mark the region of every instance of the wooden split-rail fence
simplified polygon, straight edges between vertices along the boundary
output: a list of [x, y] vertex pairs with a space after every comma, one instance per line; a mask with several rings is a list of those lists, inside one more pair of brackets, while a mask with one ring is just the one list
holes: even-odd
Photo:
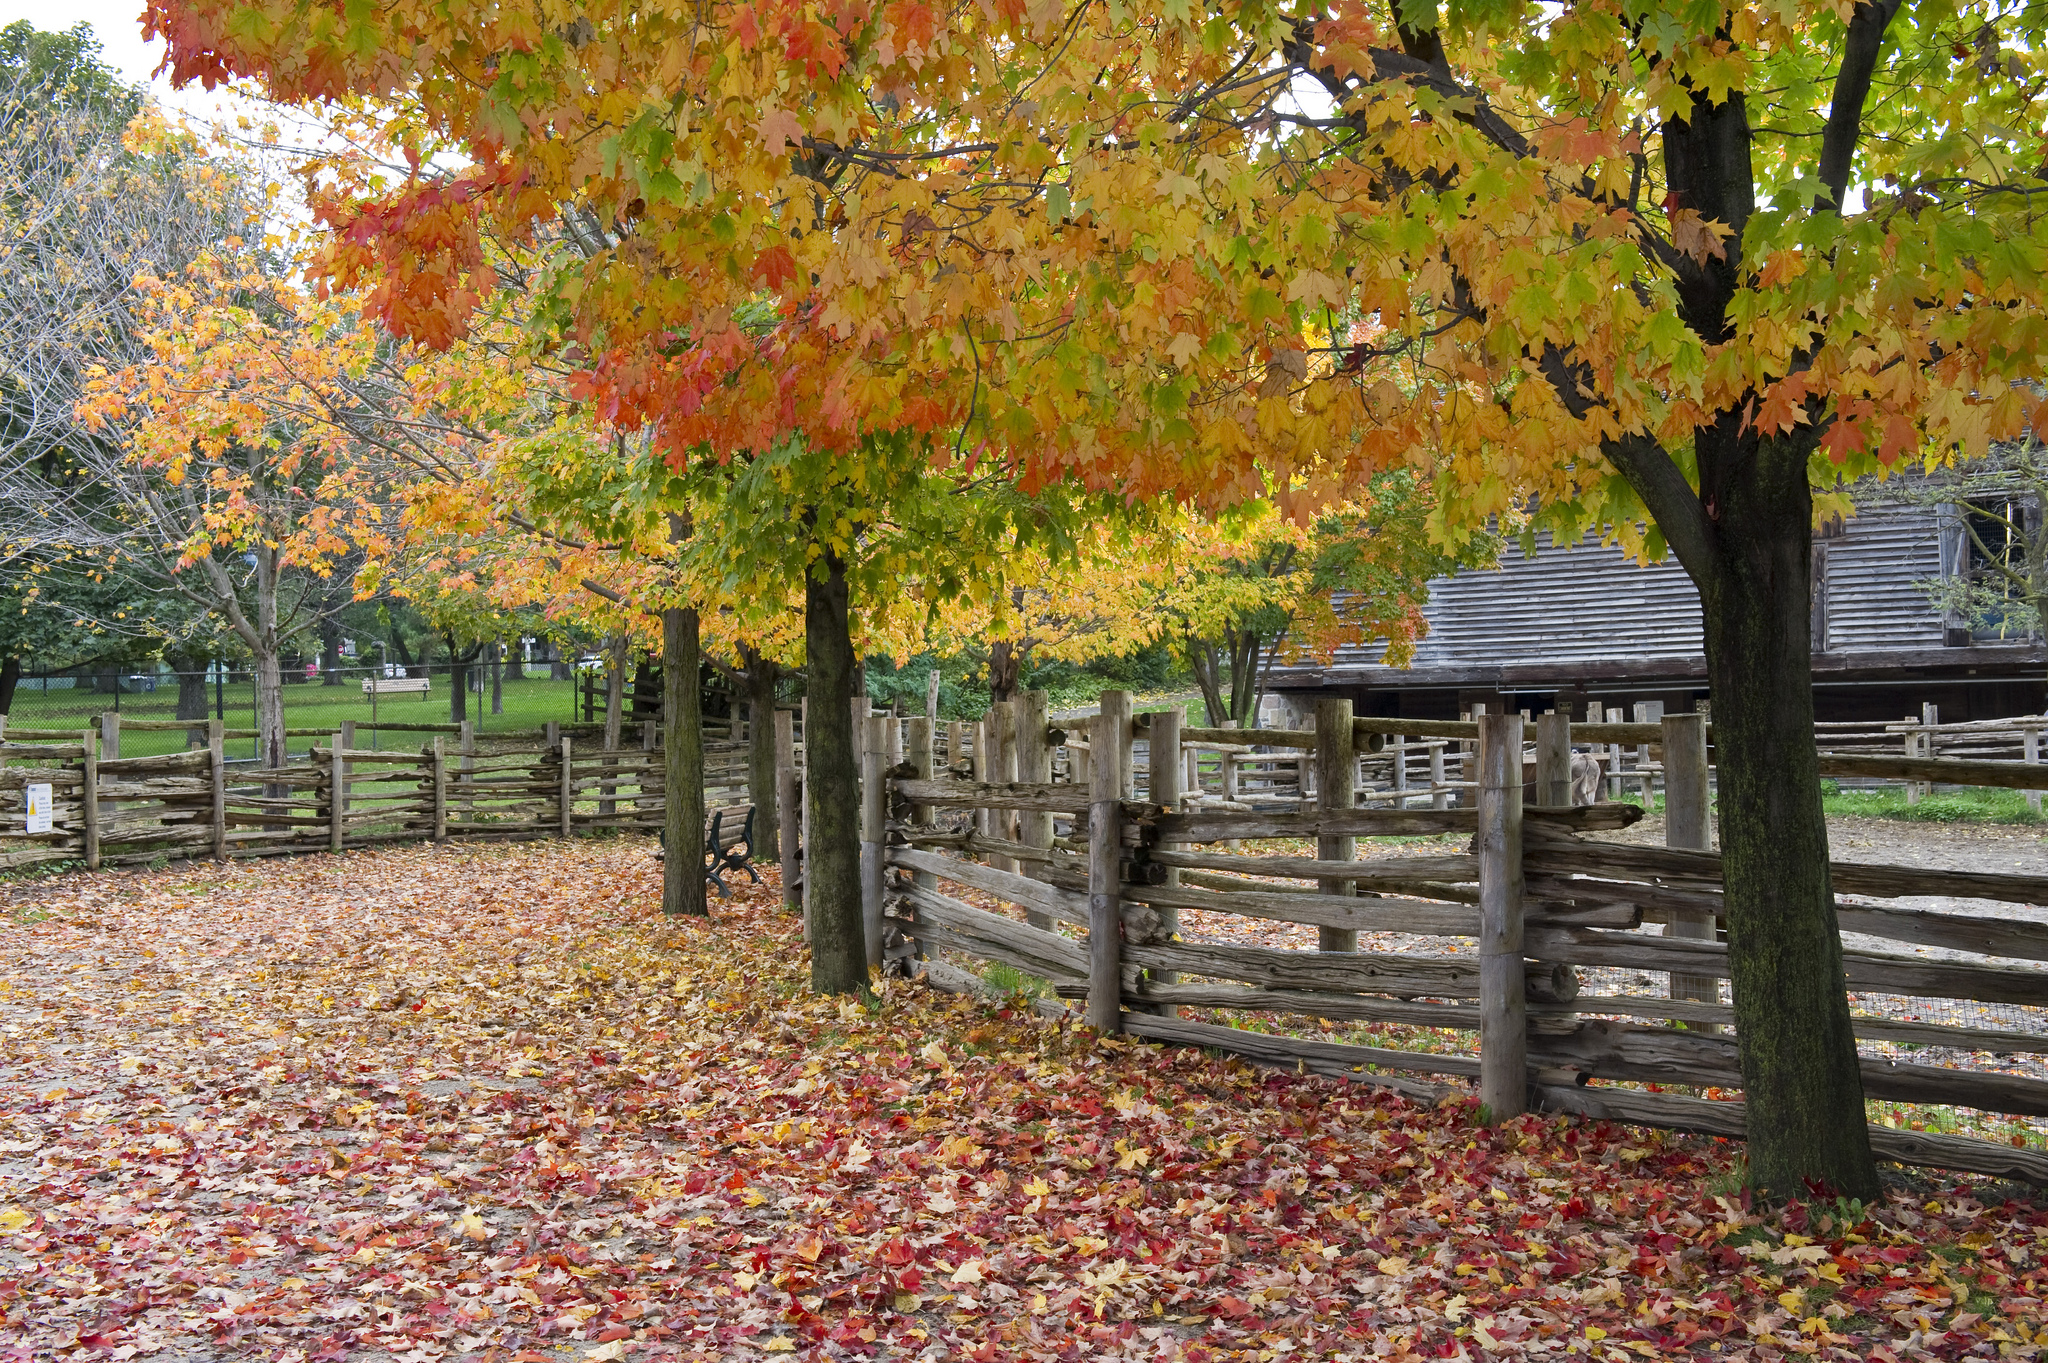
[[[864, 724], [864, 896], [871, 964], [954, 952], [1042, 977], [1095, 1027], [1434, 1096], [1468, 1080], [1496, 1119], [1535, 1108], [1739, 1137], [1745, 1120], [1731, 1006], [1719, 856], [1710, 849], [1711, 729], [1703, 715], [1668, 716], [1653, 724], [1572, 724], [1566, 716], [1483, 715], [1469, 722], [1355, 719], [1346, 700], [1320, 702], [1314, 730], [1238, 732], [1188, 727], [1177, 710], [1134, 716], [1127, 695], [1106, 694], [1100, 712], [1066, 732], [1045, 722], [1042, 696], [966, 730], [872, 716]], [[1859, 1000], [1897, 1000], [1904, 1008], [1856, 1011], [1855, 1029], [1867, 1052], [1931, 1049], [1962, 1064], [1929, 1065], [1868, 1053], [1861, 1064], [1868, 1098], [2048, 1118], [2048, 1079], [1999, 1072], [1997, 1057], [2048, 1054], [2048, 922], [1998, 915], [1997, 906], [2048, 904], [2048, 878], [1838, 862], [1833, 868], [1848, 985]], [[1634, 804], [1570, 805], [1573, 747], [1649, 746], [1667, 801], [1666, 847], [1599, 838], [1642, 817]], [[2048, 1182], [2048, 1150], [1873, 1124], [1871, 1138], [1881, 1158]], [[1470, 762], [1464, 787], [1400, 792], [1419, 809], [1363, 803], [1360, 761], [1399, 737], [1398, 752], [1439, 741]], [[2048, 769], [2023, 763], [1844, 753], [1821, 758], [1834, 773], [2039, 789]], [[1192, 757], [1246, 740], [1292, 752], [1297, 779], [1266, 808], [1197, 784]], [[1195, 1020], [1188, 1011], [1400, 1024], [1432, 1030], [1430, 1051], [1340, 1043]], [[1315, 928], [1315, 950], [1233, 944], [1204, 929], [1232, 917]], [[1927, 1021], [1937, 1003], [1997, 1007], [2013, 1027]], [[1455, 841], [1360, 859], [1356, 839], [1450, 835]], [[1587, 994], [1583, 982], [1620, 973], [1666, 980], [1662, 991]], [[1937, 911], [1895, 902], [1928, 895], [1986, 902], [1991, 911]], [[1360, 934], [1403, 934], [1393, 949], [1360, 948]]]
[[[0, 729], [0, 871], [60, 861], [82, 861], [88, 869], [148, 863], [163, 858], [252, 856], [323, 851], [405, 841], [571, 836], [598, 830], [658, 831], [665, 816], [662, 754], [656, 725], [644, 725], [629, 746], [607, 751], [598, 735], [551, 725], [527, 735], [496, 735], [480, 744], [469, 725], [379, 725], [381, 735], [408, 729], [424, 740], [418, 748], [373, 750], [358, 745], [351, 724], [321, 735], [328, 740], [278, 768], [228, 761], [222, 751], [229, 732], [217, 720], [137, 723], [109, 714], [98, 725], [75, 731]], [[745, 744], [706, 737], [705, 774], [706, 809], [734, 811], [720, 831], [721, 845], [736, 841], [749, 800]], [[204, 741], [180, 753], [120, 757], [122, 729], [194, 730]], [[28, 831], [28, 791], [45, 785], [52, 798], [48, 830]]]

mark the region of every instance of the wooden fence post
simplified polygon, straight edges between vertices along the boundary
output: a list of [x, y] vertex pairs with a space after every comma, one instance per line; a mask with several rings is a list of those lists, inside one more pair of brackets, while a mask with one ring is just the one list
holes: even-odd
[[794, 746], [794, 716], [792, 711], [778, 707], [773, 713], [776, 774], [776, 796], [781, 834], [779, 845], [784, 910], [797, 910], [800, 906], [801, 880], [799, 840], [802, 820], [800, 808]]
[[100, 741], [99, 756], [108, 759], [118, 759], [121, 755], [121, 741], [122, 723], [120, 714], [115, 711], [102, 712], [100, 719]]
[[337, 732], [331, 736], [329, 767], [329, 853], [338, 853], [343, 850], [347, 802], [347, 768], [343, 754], [346, 750], [344, 734]]
[[560, 837], [567, 839], [573, 836], [573, 817], [574, 793], [572, 751], [572, 738], [563, 734], [559, 743], [560, 777], [559, 811], [560, 815]]
[[1091, 738], [1092, 761], [1089, 814], [1089, 978], [1086, 1021], [1103, 1034], [1121, 1031], [1121, 909], [1119, 891], [1119, 866], [1121, 851], [1121, 787], [1115, 752], [1121, 738], [1129, 732], [1127, 694], [1120, 714], [1105, 695], [1101, 713], [1096, 717]]
[[[987, 779], [1000, 785], [1018, 781], [1018, 706], [1013, 698], [992, 705], [989, 713], [991, 741], [991, 770]], [[991, 835], [1007, 840], [1016, 840], [1015, 811], [1003, 809], [991, 811]], [[988, 863], [997, 869], [1015, 872], [1021, 868], [1015, 859], [1005, 856], [991, 856]]]
[[216, 861], [224, 861], [226, 857], [225, 761], [223, 723], [218, 717], [207, 721], [208, 749], [210, 761], [212, 806], [211, 813], [213, 856]]
[[[1649, 745], [1640, 743], [1636, 748], [1637, 772], [1640, 778], [1642, 804], [1646, 814], [1653, 808], [1655, 775], [1652, 768]], [[1665, 714], [1665, 702], [1657, 700], [1634, 703], [1633, 718], [1636, 724], [1660, 724]]]
[[861, 913], [868, 968], [879, 971], [883, 962], [883, 925], [882, 920], [883, 862], [887, 801], [884, 776], [886, 745], [884, 726], [890, 722], [886, 715], [868, 715], [864, 721], [860, 756], [861, 784], [860, 857]]
[[[1015, 700], [1016, 779], [1023, 783], [1048, 784], [1052, 781], [1052, 751], [1048, 743], [1049, 717], [1049, 693], [1041, 688], [1022, 691]], [[1053, 819], [1051, 813], [1027, 810], [1019, 818], [1018, 841], [1035, 848], [1051, 848], [1053, 833]], [[1019, 868], [1024, 874], [1042, 880], [1051, 878], [1049, 863], [1035, 860], [1024, 864]], [[1053, 926], [1049, 916], [1027, 909], [1027, 923], [1050, 931]]]
[[[1149, 736], [1149, 802], [1179, 810], [1184, 804], [1182, 781], [1184, 770], [1181, 749], [1181, 733], [1185, 713], [1179, 707], [1151, 713]], [[1178, 932], [1178, 908], [1174, 906], [1157, 906], [1161, 933], [1170, 941]], [[1180, 975], [1174, 971], [1157, 971], [1150, 978], [1161, 985], [1177, 983]], [[1181, 878], [1179, 869], [1168, 868], [1164, 884], [1178, 884]], [[1158, 1012], [1166, 1016], [1179, 1016], [1178, 1006], [1157, 1005]]]
[[[474, 794], [476, 745], [473, 721], [463, 720], [458, 734], [460, 781], [463, 793], [461, 805], [464, 823], [474, 823]], [[565, 747], [565, 770], [567, 762]]]
[[85, 861], [88, 871], [99, 871], [101, 862], [101, 842], [98, 795], [98, 757], [95, 730], [88, 727], [81, 734], [83, 748], [81, 804]]
[[[2038, 725], [2028, 725], [2023, 731], [2023, 760], [2030, 764], [2038, 764], [2041, 759], [2041, 733]], [[2026, 793], [2027, 802], [2032, 811], [2038, 814], [2042, 807], [2042, 791], [2032, 790]]]
[[1480, 1097], [1492, 1122], [1499, 1123], [1525, 1112], [1527, 1100], [1527, 1043], [1523, 920], [1522, 797], [1523, 787], [1522, 720], [1519, 714], [1509, 713], [1479, 718], [1478, 848], [1480, 907], [1481, 1068]]
[[[1623, 746], [1618, 743], [1606, 744], [1607, 757], [1606, 763], [1609, 798], [1616, 801], [1620, 798], [1623, 789], [1622, 760]], [[1626, 718], [1626, 712], [1621, 706], [1606, 707], [1605, 719], [1608, 724], [1621, 724]]]
[[1091, 754], [1095, 762], [1110, 761], [1116, 774], [1116, 791], [1118, 800], [1134, 799], [1132, 695], [1123, 689], [1101, 692], [1100, 707], [1102, 713], [1114, 718], [1113, 741], [1109, 749]]
[[431, 748], [431, 764], [433, 839], [437, 844], [448, 841], [448, 811], [447, 786], [446, 736], [438, 734], [433, 736]]
[[[936, 722], [928, 715], [911, 718], [908, 723], [908, 749], [906, 758], [918, 780], [932, 780], [935, 764], [933, 744]], [[934, 807], [925, 805], [913, 806], [910, 817], [914, 824], [928, 828], [934, 822]], [[938, 878], [927, 870], [912, 873], [912, 883], [922, 888], [936, 891]], [[925, 959], [925, 953], [922, 939], [912, 937], [913, 959]]]
[[[1665, 786], [1666, 846], [1704, 851], [1711, 848], [1709, 771], [1705, 715], [1695, 714], [1668, 715], [1662, 718]], [[1715, 916], [1711, 910], [1675, 908], [1663, 935], [1710, 941], [1716, 936]], [[1715, 977], [1671, 974], [1670, 998], [1719, 1003], [1719, 982]]]
[[1450, 792], [1444, 789], [1446, 780], [1445, 757], [1445, 744], [1443, 740], [1432, 740], [1429, 745], [1429, 770], [1432, 789], [1431, 809], [1442, 810], [1449, 808]]
[[[339, 733], [336, 743], [339, 748], [350, 751], [356, 749], [356, 721], [344, 719], [340, 722]], [[347, 789], [348, 765], [344, 762], [341, 769], [341, 808], [345, 813], [350, 805]]]
[[1569, 808], [1572, 802], [1570, 717], [1568, 712], [1548, 711], [1538, 717], [1536, 725], [1536, 759], [1535, 804], [1541, 808]]
[[[806, 862], [800, 884], [801, 909], [803, 916], [805, 937], [808, 942], [811, 935], [811, 882], [808, 872], [808, 856], [812, 846], [810, 786], [807, 773], [803, 779], [800, 818], [800, 847]], [[799, 714], [802, 721], [804, 740], [807, 746], [806, 759], [807, 765], [809, 736], [808, 715], [808, 694], [800, 700]]]
[[[1353, 702], [1347, 698], [1322, 697], [1315, 702], [1315, 753], [1316, 807], [1319, 812], [1349, 812], [1356, 808], [1356, 742], [1353, 724]], [[1318, 834], [1317, 859], [1347, 861], [1356, 859], [1356, 837]], [[1327, 952], [1356, 952], [1358, 938], [1357, 929], [1318, 927], [1318, 949]], [[1343, 878], [1325, 878], [1318, 883], [1322, 894], [1350, 897], [1355, 893], [1356, 881]]]

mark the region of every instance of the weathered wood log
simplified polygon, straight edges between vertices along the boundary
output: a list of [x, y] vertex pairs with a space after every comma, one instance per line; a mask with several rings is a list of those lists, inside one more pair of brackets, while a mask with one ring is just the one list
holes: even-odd
[[[1433, 956], [1368, 952], [1354, 953], [1312, 952], [1195, 943], [1128, 945], [1123, 953], [1127, 962], [1149, 969], [1176, 970], [1183, 974], [1238, 981], [1279, 989], [1303, 989], [1386, 994], [1398, 998], [1477, 998], [1479, 988], [1477, 955]], [[1539, 977], [1546, 991], [1560, 988], [1557, 962], [1525, 961], [1525, 972]]]
[[1432, 857], [1404, 857], [1338, 862], [1299, 857], [1266, 857], [1238, 854], [1169, 850], [1153, 851], [1150, 859], [1165, 866], [1231, 872], [1246, 875], [1314, 880], [1339, 875], [1365, 885], [1381, 879], [1402, 881], [1471, 882], [1478, 878], [1477, 858], [1464, 853]]
[[1210, 983], [1147, 983], [1135, 993], [1126, 991], [1126, 1003], [1164, 1003], [1182, 1006], [1279, 1013], [1342, 1020], [1374, 1021], [1477, 1032], [1480, 1011], [1474, 1006], [1404, 1001], [1385, 997], [1336, 991], [1273, 989]]
[[1826, 776], [1872, 779], [1902, 779], [1926, 783], [2028, 790], [2048, 789], [2048, 766], [2028, 763], [1878, 755], [1862, 756], [1824, 753], [1819, 756], [1820, 774]]
[[895, 791], [899, 798], [916, 804], [947, 808], [1007, 808], [1076, 815], [1085, 814], [1088, 804], [1088, 790], [1070, 783], [1040, 784], [1009, 783], [1003, 784], [943, 780], [923, 780], [906, 779], [895, 782]]
[[1184, 884], [1180, 886], [1126, 885], [1123, 897], [1154, 906], [1233, 914], [1265, 920], [1353, 931], [1381, 932], [1398, 931], [1440, 936], [1477, 936], [1478, 916], [1474, 909], [1406, 900], [1345, 898], [1314, 893], [1264, 892], [1253, 890], [1214, 891]]
[[1315, 744], [1314, 730], [1286, 730], [1270, 729], [1248, 730], [1183, 726], [1180, 740], [1185, 744], [1218, 745], [1229, 747], [1271, 747], [1313, 751]]
[[1085, 893], [1078, 894], [1026, 876], [935, 853], [894, 846], [886, 852], [889, 866], [926, 872], [999, 897], [1028, 909], [1085, 929], [1088, 924], [1088, 900]]
[[174, 772], [179, 771], [202, 772], [207, 769], [207, 754], [202, 750], [191, 750], [158, 755], [101, 759], [100, 768], [103, 778], [134, 773]]
[[1410, 837], [1441, 833], [1471, 833], [1476, 827], [1476, 812], [1463, 810], [1426, 810], [1404, 811], [1373, 809], [1319, 813], [1235, 813], [1201, 808], [1182, 814], [1163, 815], [1150, 822], [1159, 839], [1181, 842], [1208, 842], [1264, 838], [1308, 839], [1323, 836], [1385, 836]]
[[897, 887], [891, 894], [892, 903], [909, 906], [915, 925], [934, 925], [981, 940], [1000, 945], [1027, 956], [1044, 966], [1037, 973], [1055, 973], [1085, 980], [1089, 969], [1086, 944], [975, 908], [940, 892], [914, 885]]
[[[1869, 992], [2039, 1006], [2048, 1003], [2048, 969], [1942, 961], [1851, 950], [1844, 952], [1844, 970], [1850, 988]], [[1531, 954], [1579, 965], [1600, 965], [1728, 978], [1726, 947], [1720, 944], [1580, 928], [1537, 927], [1530, 925], [1526, 948]]]
[[1126, 1031], [1152, 1039], [1225, 1050], [1250, 1058], [1338, 1077], [1371, 1079], [1365, 1067], [1477, 1077], [1479, 1060], [1472, 1056], [1431, 1054], [1308, 1040], [1131, 1012], [1124, 1019]]

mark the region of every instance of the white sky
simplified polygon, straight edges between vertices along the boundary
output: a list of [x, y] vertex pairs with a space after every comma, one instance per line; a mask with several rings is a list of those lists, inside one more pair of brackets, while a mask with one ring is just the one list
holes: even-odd
[[102, 47], [102, 59], [131, 83], [149, 85], [161, 104], [201, 124], [231, 116], [239, 101], [219, 90], [211, 94], [196, 85], [184, 91], [173, 90], [167, 79], [149, 77], [164, 55], [164, 44], [159, 40], [144, 42], [141, 29], [142, 0], [41, 0], [0, 0], [0, 27], [23, 18], [45, 31], [65, 31], [82, 21], [89, 23]]

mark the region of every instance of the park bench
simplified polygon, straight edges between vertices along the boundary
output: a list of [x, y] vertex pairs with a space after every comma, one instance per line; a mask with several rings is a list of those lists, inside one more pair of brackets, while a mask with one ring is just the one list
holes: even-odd
[[362, 680], [362, 691], [366, 695], [418, 693], [424, 701], [431, 689], [431, 678], [373, 678]]
[[[752, 865], [755, 811], [751, 805], [714, 809], [705, 834], [705, 879], [716, 887], [721, 898], [730, 897], [730, 887], [723, 878], [725, 873], [744, 870], [754, 883], [760, 883], [760, 877]], [[656, 852], [657, 860], [665, 856], [665, 829], [659, 834], [662, 848]], [[727, 815], [736, 816], [737, 826], [727, 826]]]

